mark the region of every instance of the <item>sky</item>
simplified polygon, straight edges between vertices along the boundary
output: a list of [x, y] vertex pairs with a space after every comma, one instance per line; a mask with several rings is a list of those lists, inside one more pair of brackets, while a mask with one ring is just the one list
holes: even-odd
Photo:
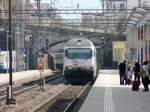
[[[91, 8], [96, 9], [101, 8], [101, 5], [100, 0], [57, 0], [56, 1], [55, 4], [56, 2], [56, 7], [59, 8], [76, 8], [77, 6], [78, 3], [79, 5], [79, 7], [82, 8]], [[55, 1], [55, 0], [41, 0], [41, 2], [46, 3], [50, 3], [51, 1]], [[31, 2], [34, 2], [34, 0], [31, 0]]]
[[[55, 7], [58, 9], [76, 9], [79, 5], [79, 9], [101, 9], [101, 4], [100, 0], [55, 0], [57, 1], [53, 0], [41, 0], [41, 3], [49, 3], [50, 5], [51, 1], [55, 1]], [[82, 17], [79, 15], [63, 15], [65, 14], [61, 15], [64, 19], [72, 18], [73, 19], [77, 19]], [[33, 0], [31, 0], [31, 2], [36, 2]]]

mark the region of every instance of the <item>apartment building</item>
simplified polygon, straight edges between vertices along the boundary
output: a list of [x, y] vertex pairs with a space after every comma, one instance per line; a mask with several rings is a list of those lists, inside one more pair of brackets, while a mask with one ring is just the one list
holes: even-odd
[[34, 11], [32, 11], [31, 14], [31, 24], [36, 26], [38, 25], [42, 26], [40, 25], [45, 26], [50, 26], [51, 23], [51, 26], [56, 26], [61, 22], [59, 21], [55, 21], [55, 19], [61, 19], [61, 16], [58, 14], [56, 14], [56, 10], [52, 7], [51, 6], [50, 4], [46, 3], [41, 3], [40, 6], [40, 12], [38, 12], [36, 11], [37, 9], [37, 4], [33, 3], [31, 5], [31, 10], [36, 10]]
[[81, 25], [83, 28], [84, 29], [93, 29], [95, 33], [96, 29], [98, 31], [105, 32], [102, 30], [104, 30], [106, 25], [104, 24], [107, 23], [106, 19], [103, 13], [95, 14], [97, 13], [90, 13], [92, 14], [86, 13], [82, 13], [82, 18]]
[[104, 1], [103, 3], [105, 7], [103, 11], [104, 12], [106, 17], [109, 24], [107, 24], [107, 32], [111, 32], [109, 33], [116, 31], [120, 32], [121, 30], [122, 32], [123, 27], [119, 25], [121, 25], [125, 20], [126, 16], [126, 9], [125, 11], [126, 7], [126, 3], [127, 4], [126, 0], [104, 0]]
[[[17, 71], [20, 71], [25, 69], [25, 60], [24, 55], [25, 57], [25, 43], [24, 39], [25, 33], [24, 34], [25, 30], [26, 18], [28, 18], [31, 16], [26, 14], [22, 12], [22, 10], [29, 9], [30, 5], [30, 0], [12, 0], [12, 32], [13, 40], [12, 38], [13, 44], [13, 50], [17, 51], [16, 52], [17, 57], [16, 59]], [[0, 29], [4, 29], [1, 31], [0, 32], [0, 48], [2, 51], [6, 51], [8, 49], [7, 45], [8, 43], [7, 39], [8, 35], [8, 12], [9, 0], [0, 0]]]

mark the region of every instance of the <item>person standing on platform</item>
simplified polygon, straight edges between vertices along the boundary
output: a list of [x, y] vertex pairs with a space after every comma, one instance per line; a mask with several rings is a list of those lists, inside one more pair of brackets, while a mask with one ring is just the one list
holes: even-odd
[[127, 75], [126, 73], [127, 77], [126, 82], [128, 85], [131, 84], [132, 76], [132, 71], [131, 70], [132, 66], [130, 62], [128, 62], [127, 65]]
[[149, 78], [150, 76], [150, 60], [149, 60], [147, 66], [148, 66]]
[[138, 61], [135, 61], [134, 64], [133, 68], [134, 74], [134, 80], [136, 80], [140, 82], [140, 65]]
[[149, 83], [149, 75], [148, 66], [148, 62], [146, 60], [143, 64], [142, 68], [141, 66], [141, 71], [140, 76], [141, 74], [142, 81], [144, 88], [143, 92], [144, 91], [149, 91], [148, 85]]
[[[119, 64], [119, 69], [120, 81], [120, 85], [123, 85], [124, 83], [124, 79], [126, 81], [126, 61], [124, 61], [124, 62]], [[126, 83], [127, 82], [125, 82], [125, 83]]]

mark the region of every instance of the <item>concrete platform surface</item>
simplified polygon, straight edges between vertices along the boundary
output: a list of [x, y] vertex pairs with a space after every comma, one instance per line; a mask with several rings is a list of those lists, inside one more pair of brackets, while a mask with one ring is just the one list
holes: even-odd
[[[28, 70], [30, 71], [15, 72], [13, 74], [13, 84], [17, 85], [18, 84], [22, 84], [29, 81], [35, 80], [40, 78], [40, 72], [37, 70]], [[0, 73], [0, 85], [5, 84], [7, 84], [9, 81], [9, 74], [7, 73]], [[42, 76], [45, 76], [52, 75], [52, 71], [49, 69], [50, 70], [45, 70], [43, 71]]]
[[117, 71], [112, 71], [106, 70], [104, 71], [100, 71], [99, 75], [93, 87], [87, 97], [79, 112], [150, 112], [150, 92], [144, 92], [142, 91], [143, 87], [142, 83], [140, 86], [140, 90], [138, 91], [132, 91], [131, 86], [132, 85], [119, 85], [119, 75]]

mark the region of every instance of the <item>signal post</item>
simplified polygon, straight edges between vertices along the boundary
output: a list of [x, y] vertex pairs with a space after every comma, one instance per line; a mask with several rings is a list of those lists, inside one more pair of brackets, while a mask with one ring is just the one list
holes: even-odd
[[44, 53], [43, 55], [40, 51], [38, 58], [38, 69], [40, 73], [40, 78], [41, 82], [40, 87], [41, 90], [45, 90], [45, 79], [46, 78], [42, 77], [42, 73], [44, 70]]

